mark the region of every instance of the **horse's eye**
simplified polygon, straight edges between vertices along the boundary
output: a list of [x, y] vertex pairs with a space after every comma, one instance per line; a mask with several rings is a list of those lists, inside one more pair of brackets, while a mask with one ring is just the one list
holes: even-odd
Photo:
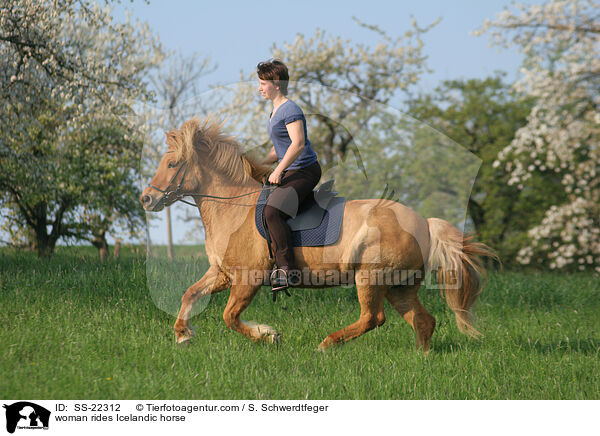
[[175, 162], [170, 162], [169, 161], [168, 168], [175, 168], [177, 166]]

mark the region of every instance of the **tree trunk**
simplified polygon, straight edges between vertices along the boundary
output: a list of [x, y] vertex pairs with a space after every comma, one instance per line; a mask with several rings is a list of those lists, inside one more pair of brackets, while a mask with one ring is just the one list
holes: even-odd
[[481, 233], [480, 232], [481, 228], [484, 223], [485, 219], [484, 214], [484, 210], [478, 203], [471, 199], [470, 198], [467, 207], [468, 213], [472, 220], [474, 224], [476, 234], [480, 237]]
[[166, 207], [165, 210], [166, 210], [167, 226], [167, 237], [168, 253], [168, 257], [170, 261], [173, 261], [174, 257], [173, 249], [172, 234], [172, 229], [171, 218], [170, 207]]
[[35, 248], [37, 252], [37, 256], [40, 258], [49, 258], [53, 254], [54, 248], [54, 247], [50, 245], [48, 238], [47, 237], [45, 238], [39, 238], [37, 239]]
[[92, 240], [92, 244], [98, 249], [100, 261], [103, 262], [107, 259], [109, 250], [105, 235], [106, 231], [102, 229], [98, 233], [94, 235], [94, 239]]
[[36, 242], [35, 249], [39, 258], [48, 258], [52, 256], [54, 252], [57, 240], [53, 238], [48, 237], [48, 235], [41, 235], [41, 237], [36, 238]]
[[50, 235], [48, 234], [47, 229], [46, 204], [42, 202], [35, 205], [30, 209], [33, 211], [33, 226], [32, 230], [35, 235], [35, 244], [34, 246], [37, 252], [38, 258], [49, 257], [52, 255], [54, 247], [51, 243]]
[[46, 228], [42, 229], [40, 225], [36, 230], [35, 238], [35, 242], [34, 246], [36, 251], [39, 258], [46, 258], [51, 257], [54, 251], [56, 240], [52, 238], [46, 233]]
[[113, 253], [113, 257], [115, 260], [119, 259], [120, 255], [121, 246], [122, 240], [119, 238], [118, 237], [115, 241], [115, 243]]
[[147, 217], [146, 227], [145, 225], [146, 241], [146, 257], [149, 258], [152, 256], [152, 245], [150, 233], [149, 228], [150, 230], [150, 224]]

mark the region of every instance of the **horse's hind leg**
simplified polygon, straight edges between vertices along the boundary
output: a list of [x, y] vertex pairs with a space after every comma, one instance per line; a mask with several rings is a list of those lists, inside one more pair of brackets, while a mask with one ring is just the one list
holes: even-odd
[[177, 342], [182, 343], [191, 339], [193, 333], [189, 325], [189, 319], [194, 303], [204, 296], [219, 292], [229, 287], [230, 282], [226, 275], [217, 267], [211, 266], [202, 278], [197, 282], [188, 288], [182, 298], [182, 304], [176, 321], [174, 327]]
[[391, 287], [387, 291], [385, 295], [390, 303], [414, 329], [416, 336], [416, 342], [417, 348], [422, 348], [426, 354], [429, 350], [431, 337], [435, 328], [435, 319], [422, 304], [418, 297], [418, 291], [421, 286], [420, 282], [416, 284]]
[[240, 333], [256, 342], [261, 341], [277, 344], [280, 340], [280, 336], [278, 332], [270, 326], [241, 320], [240, 315], [249, 305], [259, 289], [259, 285], [234, 285], [231, 289], [230, 297], [226, 306], [223, 316], [225, 322], [228, 327]]
[[385, 320], [383, 305], [383, 299], [387, 288], [386, 286], [364, 285], [357, 284], [357, 290], [359, 302], [361, 306], [361, 313], [358, 321], [342, 329], [327, 336], [321, 343], [317, 349], [323, 351], [334, 344], [344, 342], [357, 337], [375, 328], [384, 324]]

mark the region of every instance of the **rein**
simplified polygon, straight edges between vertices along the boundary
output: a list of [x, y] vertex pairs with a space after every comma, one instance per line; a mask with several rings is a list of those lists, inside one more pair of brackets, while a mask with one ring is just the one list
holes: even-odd
[[[180, 201], [189, 205], [193, 206], [197, 206], [196, 204], [188, 202], [188, 201], [181, 198], [185, 196], [200, 197], [224, 200], [240, 198], [246, 196], [257, 193], [262, 192], [262, 190], [257, 190], [248, 193], [236, 196], [228, 197], [216, 196], [205, 194], [181, 194], [183, 196], [174, 201]], [[254, 204], [247, 205], [245, 204], [238, 204], [241, 206], [254, 206]], [[275, 189], [275, 187], [271, 187], [268, 189]]]
[[[264, 183], [262, 189], [235, 196], [227, 197], [204, 194], [200, 194], [188, 192], [181, 192], [181, 188], [187, 173], [187, 166], [185, 169], [178, 184], [174, 190], [169, 190], [169, 189], [186, 165], [182, 163], [179, 167], [177, 171], [169, 182], [166, 189], [162, 189], [149, 183], [148, 186], [162, 193], [164, 195], [160, 198], [159, 203], [163, 201], [166, 203], [173, 199], [170, 204], [180, 201], [191, 206], [198, 206], [182, 198], [186, 196], [194, 197], [213, 198], [211, 199], [229, 200], [244, 197], [261, 192], [268, 183]], [[269, 186], [268, 189], [272, 190], [277, 188], [277, 186]]]

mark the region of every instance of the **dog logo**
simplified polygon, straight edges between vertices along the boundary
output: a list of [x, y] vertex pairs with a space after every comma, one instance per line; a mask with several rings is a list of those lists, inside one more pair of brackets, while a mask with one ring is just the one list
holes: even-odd
[[43, 407], [30, 402], [18, 402], [11, 405], [2, 405], [6, 410], [6, 426], [8, 433], [14, 433], [17, 428], [22, 429], [48, 429], [50, 416], [51, 412]]

